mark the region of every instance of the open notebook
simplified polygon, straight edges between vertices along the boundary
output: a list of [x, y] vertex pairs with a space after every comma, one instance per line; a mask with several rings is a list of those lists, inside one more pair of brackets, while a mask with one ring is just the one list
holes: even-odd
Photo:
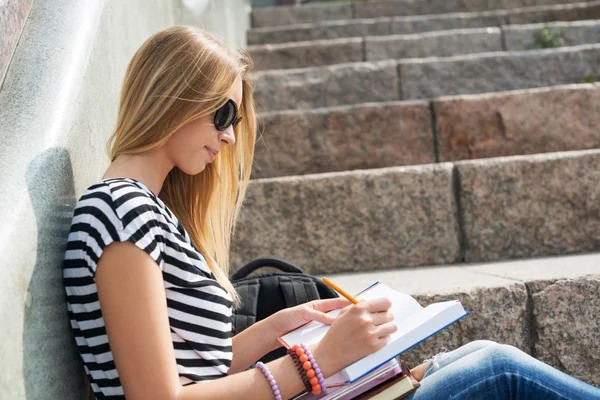
[[[393, 303], [390, 311], [394, 314], [398, 329], [391, 337], [391, 342], [381, 349], [357, 361], [325, 381], [329, 384], [336, 384], [340, 382], [353, 382], [390, 360], [428, 338], [456, 321], [469, 314], [462, 306], [458, 300], [435, 303], [423, 308], [413, 297], [392, 289], [382, 283], [375, 283], [357, 295], [356, 299], [360, 301], [381, 297], [388, 297]], [[319, 342], [330, 326], [313, 321], [279, 338], [280, 342], [287, 347], [302, 343], [307, 344]], [[329, 315], [337, 316], [341, 310], [332, 310]]]

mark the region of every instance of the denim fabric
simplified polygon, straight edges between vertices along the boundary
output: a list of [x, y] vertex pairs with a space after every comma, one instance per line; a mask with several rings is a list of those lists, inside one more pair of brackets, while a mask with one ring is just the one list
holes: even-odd
[[512, 346], [482, 340], [472, 342], [456, 350], [435, 355], [432, 360], [421, 383], [421, 387], [413, 394], [406, 399], [411, 400], [435, 400], [440, 399], [487, 400], [512, 399], [535, 400], [539, 399], [550, 400], [576, 400], [580, 399], [593, 400], [600, 399], [600, 389], [576, 379], [547, 365]]

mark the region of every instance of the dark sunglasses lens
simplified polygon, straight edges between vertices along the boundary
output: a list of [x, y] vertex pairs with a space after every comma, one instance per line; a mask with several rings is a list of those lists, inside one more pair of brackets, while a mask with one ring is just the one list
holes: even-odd
[[215, 116], [214, 122], [215, 126], [218, 130], [224, 130], [228, 128], [234, 120], [236, 116], [236, 106], [230, 100], [225, 105], [216, 111]]

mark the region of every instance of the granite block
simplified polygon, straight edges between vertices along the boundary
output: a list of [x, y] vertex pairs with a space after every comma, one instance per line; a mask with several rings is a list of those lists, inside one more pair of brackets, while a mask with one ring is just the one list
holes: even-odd
[[313, 24], [305, 24], [290, 26], [283, 26], [252, 29], [248, 31], [248, 43], [251, 45], [285, 43], [289, 42], [306, 41], [324, 39], [336, 39], [348, 37], [363, 37], [373, 35], [387, 35], [392, 33], [392, 18], [379, 18], [377, 19], [356, 19], [337, 21], [330, 21]]
[[567, 4], [560, 4], [543, 7], [534, 7], [521, 9], [519, 12], [507, 14], [508, 24], [512, 25], [519, 24], [539, 23], [561, 21], [570, 21], [594, 19], [600, 18], [600, 1], [583, 2]]
[[444, 57], [462, 54], [497, 51], [502, 51], [502, 33], [500, 28], [486, 28], [457, 30], [416, 34], [373, 37], [367, 37], [365, 42], [366, 56], [366, 61], [375, 61], [389, 59], [418, 58], [429, 57]]
[[600, 249], [600, 167], [600, 149], [587, 151], [544, 154], [459, 162], [455, 164], [458, 171], [465, 261], [472, 262], [566, 254]]
[[257, 28], [259, 27], [289, 25], [293, 24], [310, 23], [331, 20], [345, 20], [353, 18], [353, 12], [352, 3], [348, 2], [342, 2], [340, 3], [316, 4], [299, 6], [287, 6], [259, 8], [253, 9], [251, 16], [252, 26]]
[[573, 150], [600, 148], [600, 84], [581, 84], [538, 89], [478, 95], [467, 95], [445, 98], [434, 101], [439, 157], [440, 161], [447, 161]]
[[591, 21], [580, 21], [568, 23], [563, 22], [547, 24], [538, 24], [515, 26], [504, 26], [503, 30], [506, 46], [506, 50], [525, 50], [539, 48], [544, 44], [540, 42], [540, 34], [547, 27], [550, 34], [560, 40], [559, 45], [566, 46], [572, 46], [596, 43], [600, 42], [600, 22], [593, 20]]
[[528, 353], [530, 349], [530, 345], [527, 316], [527, 291], [525, 285], [521, 282], [508, 285], [488, 288], [484, 287], [465, 292], [440, 293], [414, 296], [422, 306], [443, 301], [460, 300], [464, 308], [472, 314], [436, 334], [402, 355], [402, 359], [408, 362], [409, 366], [414, 366], [444, 350], [451, 351], [468, 343], [475, 340], [492, 340], [499, 343], [512, 345]]
[[526, 6], [518, 8], [512, 8], [470, 12], [461, 12], [441, 14], [422, 15], [403, 17], [392, 17], [392, 34], [411, 34], [419, 32], [448, 30], [453, 29], [479, 28], [488, 27], [498, 27], [509, 24], [524, 24], [559, 21], [573, 21], [600, 18], [600, 1], [591, 1], [578, 3], [534, 6]]
[[257, 74], [255, 98], [264, 111], [273, 111], [291, 109], [307, 109], [368, 102], [382, 102], [399, 100], [398, 83], [396, 61], [356, 63], [306, 69], [261, 72]]
[[372, 18], [388, 16], [406, 16], [430, 14], [440, 14], [460, 11], [458, 8], [457, 0], [431, 0], [427, 1], [417, 0], [377, 0], [379, 1], [355, 2], [355, 18]]
[[600, 19], [600, 1], [592, 1], [583, 3], [561, 4], [546, 6], [540, 6], [469, 12], [462, 12], [422, 15], [369, 18], [361, 18], [344, 20], [324, 21], [312, 23], [251, 29], [248, 33], [248, 43], [252, 45], [273, 43], [280, 43], [349, 37], [359, 37], [398, 34], [412, 34], [423, 32], [473, 28], [496, 27], [509, 24], [523, 24], [560, 21], [571, 21], [591, 19]]
[[579, 0], [431, 0], [427, 1], [415, 0], [377, 0], [379, 1], [359, 2], [355, 3], [355, 18], [370, 18], [386, 16], [405, 16], [467, 12], [478, 12], [490, 10], [499, 10], [512, 9], [526, 7], [543, 7], [563, 4], [568, 3], [577, 3]]
[[400, 61], [398, 66], [401, 79], [401, 91], [403, 99], [425, 99], [448, 95], [471, 94], [532, 88], [574, 83], [582, 83], [591, 77], [600, 77], [600, 44], [553, 49], [518, 52], [503, 52], [456, 56], [443, 59], [417, 59]]
[[574, 279], [566, 279], [554, 281], [534, 281], [527, 284], [531, 290], [534, 325], [536, 334], [535, 349], [536, 358], [551, 365], [560, 370], [588, 383], [600, 387], [600, 336], [600, 298], [598, 294], [600, 290], [600, 268], [598, 274]]
[[275, 113], [265, 115], [263, 119], [264, 126], [262, 138], [256, 143], [253, 176], [259, 178], [372, 168], [431, 163], [435, 162], [431, 115], [428, 102], [419, 101], [361, 105], [312, 110]]
[[256, 70], [288, 69], [356, 62], [360, 62], [364, 59], [362, 38], [341, 38], [343, 39], [308, 41], [274, 45], [270, 44], [258, 46], [252, 46], [247, 49], [254, 60]]
[[506, 14], [510, 11], [506, 10], [492, 11], [474, 13], [455, 13], [405, 17], [394, 17], [392, 20], [392, 27], [391, 29], [393, 34], [413, 34], [419, 32], [440, 31], [459, 29], [498, 27], [506, 23]]
[[458, 247], [452, 179], [452, 164], [441, 163], [421, 166], [388, 168], [347, 172], [265, 179], [251, 181], [232, 248], [232, 265], [242, 265], [252, 259], [267, 256], [283, 258], [302, 267], [309, 274], [395, 268], [406, 266], [455, 262], [458, 255]]
[[32, 0], [6, 0], [0, 3], [0, 87], [1, 87], [7, 70], [23, 29], [27, 20], [32, 4]]

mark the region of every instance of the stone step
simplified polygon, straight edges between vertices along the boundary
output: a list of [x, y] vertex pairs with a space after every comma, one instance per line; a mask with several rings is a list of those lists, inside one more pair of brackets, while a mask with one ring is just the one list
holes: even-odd
[[600, 250], [600, 150], [588, 150], [400, 167], [253, 180], [249, 185], [244, 209], [232, 248], [233, 266], [258, 257], [273, 256], [291, 260], [314, 274], [372, 270], [463, 262], [479, 262], [575, 253]]
[[435, 163], [435, 143], [432, 126], [431, 105], [425, 101], [404, 101], [399, 102], [373, 103], [308, 110], [275, 112], [262, 115], [262, 139], [256, 143], [253, 173], [253, 178], [260, 178], [386, 167], [404, 165]]
[[581, 0], [445, 0], [376, 0], [365, 2], [345, 2], [325, 4], [312, 4], [300, 6], [285, 6], [258, 8], [253, 10], [251, 14], [251, 22], [253, 27], [280, 26], [336, 20], [343, 20], [397, 16], [409, 16], [435, 14], [497, 10], [535, 6], [548, 6], [581, 2]]
[[600, 386], [600, 363], [596, 343], [600, 342], [600, 320], [596, 317], [600, 312], [600, 253], [468, 265], [440, 266], [361, 273], [326, 275], [334, 282], [354, 295], [373, 282], [380, 281], [395, 289], [412, 295], [424, 306], [434, 302], [458, 299], [471, 314], [456, 324], [442, 331], [404, 354], [402, 358], [411, 365], [416, 365], [440, 351], [443, 347], [450, 351], [466, 343], [483, 338], [512, 345], [568, 374], [572, 375], [593, 385]]
[[249, 50], [255, 62], [256, 70], [303, 68], [364, 61], [377, 61], [389, 59], [400, 59], [434, 57], [446, 57], [467, 54], [500, 51], [527, 50], [552, 46], [556, 47], [600, 43], [600, 20], [591, 20], [568, 23], [538, 24], [508, 26], [440, 31], [406, 35], [373, 36], [362, 38], [350, 38], [301, 42], [273, 45], [249, 46]]
[[409, 17], [387, 17], [364, 19], [352, 19], [321, 22], [250, 29], [247, 34], [248, 44], [255, 45], [344, 38], [387, 35], [410, 34], [432, 31], [459, 29], [493, 27], [499, 27], [503, 25], [516, 24], [544, 23], [556, 21], [570, 21], [594, 19], [600, 19], [600, 1], [591, 1], [568, 4], [561, 4], [550, 6], [525, 7], [521, 8], [480, 12], [437, 14]]
[[300, 68], [366, 61], [377, 61], [389, 59], [421, 58], [435, 56], [451, 56], [455, 55], [486, 52], [503, 51], [502, 32], [500, 28], [491, 27], [426, 33], [410, 35], [378, 36], [362, 38], [352, 38], [299, 42], [294, 42], [287, 44], [252, 46], [248, 49], [253, 57], [257, 70], [267, 70]]
[[261, 178], [431, 163], [437, 160], [448, 161], [551, 152], [600, 148], [600, 84], [580, 84], [486, 94], [443, 97], [434, 101], [410, 101], [375, 103], [307, 110], [274, 112], [262, 115], [262, 140], [256, 143], [253, 178]]
[[596, 81], [600, 75], [600, 44], [593, 44], [552, 49], [525, 51], [510, 51], [465, 55], [443, 58], [432, 58], [353, 63], [300, 69], [256, 72], [257, 83], [255, 97], [266, 111], [309, 109], [370, 102], [380, 102], [415, 99], [430, 99], [450, 95], [473, 94]]

